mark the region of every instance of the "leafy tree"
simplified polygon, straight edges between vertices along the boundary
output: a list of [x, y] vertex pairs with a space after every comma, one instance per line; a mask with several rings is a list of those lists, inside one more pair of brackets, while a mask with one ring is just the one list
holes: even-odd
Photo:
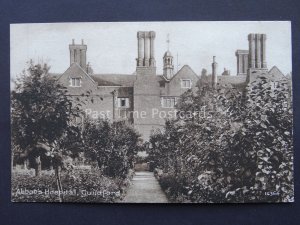
[[83, 133], [83, 138], [85, 149], [85, 153], [87, 157], [92, 161], [96, 161], [98, 166], [103, 172], [106, 175], [112, 177], [119, 177], [124, 178], [128, 173], [128, 169], [133, 168], [134, 161], [134, 157], [139, 149], [138, 144], [138, 140], [139, 136], [134, 129], [127, 124], [123, 121], [119, 121], [111, 123], [107, 120], [100, 119], [94, 120], [87, 118], [86, 117], [85, 121]]
[[244, 201], [289, 201], [293, 196], [292, 157], [292, 113], [290, 99], [289, 81], [277, 81], [275, 89], [273, 82], [262, 76], [252, 83], [246, 89], [226, 88], [220, 87], [215, 89], [204, 86], [195, 94], [190, 91], [183, 94], [177, 106], [178, 115], [175, 120], [166, 122], [164, 131], [154, 133], [150, 139], [149, 158], [153, 160], [157, 168], [162, 169], [164, 173], [160, 180], [162, 185], [175, 201], [209, 202]]
[[75, 135], [79, 135], [79, 131], [77, 127], [72, 124], [74, 118], [80, 116], [80, 111], [78, 106], [73, 103], [72, 99], [66, 94], [67, 90], [48, 74], [49, 68], [46, 64], [43, 65], [39, 64], [35, 65], [31, 60], [28, 69], [24, 72], [16, 82], [15, 88], [11, 94], [12, 144], [14, 149], [19, 149], [24, 158], [34, 159], [34, 167], [36, 172], [36, 176], [40, 176], [41, 166], [41, 156], [46, 155], [52, 160], [56, 167], [61, 164], [62, 153], [63, 149], [61, 148], [62, 140], [66, 139], [70, 134]]
[[[129, 125], [124, 122], [120, 121], [112, 123], [107, 120], [93, 120], [84, 116], [81, 107], [87, 101], [93, 101], [93, 97], [90, 99], [91, 91], [88, 91], [79, 98], [70, 96], [65, 88], [48, 74], [49, 68], [47, 65], [34, 65], [31, 61], [28, 68], [16, 82], [16, 88], [11, 92], [12, 109], [11, 113], [12, 123], [12, 142], [14, 158], [30, 159], [35, 169], [35, 175], [39, 177], [41, 170], [41, 158], [46, 159], [49, 165], [54, 166], [57, 187], [59, 192], [59, 200], [64, 201], [61, 191], [63, 190], [60, 172], [63, 167], [67, 172], [67, 177], [77, 180], [73, 167], [71, 160], [67, 160], [78, 156], [84, 153], [91, 163], [96, 161], [98, 166], [105, 175], [114, 178], [124, 184], [129, 173], [129, 169], [133, 168], [135, 155], [139, 148], [138, 144], [139, 136], [137, 132]], [[76, 122], [78, 118], [84, 119], [79, 123]], [[93, 175], [97, 176], [95, 170]]]
[[[243, 197], [245, 201], [268, 201], [272, 200], [279, 201], [291, 201], [293, 198], [293, 162], [292, 123], [291, 92], [289, 80], [284, 80], [277, 82], [268, 81], [266, 77], [261, 77], [252, 83], [248, 88], [248, 95], [245, 106], [243, 126], [241, 128], [242, 132], [236, 133], [239, 140], [237, 147], [243, 149], [248, 154], [247, 156], [254, 164], [253, 169], [249, 171], [252, 178], [252, 185], [246, 184], [242, 188], [246, 194]], [[236, 194], [230, 197], [234, 198], [239, 195], [235, 193], [242, 191], [237, 189], [230, 194]]]

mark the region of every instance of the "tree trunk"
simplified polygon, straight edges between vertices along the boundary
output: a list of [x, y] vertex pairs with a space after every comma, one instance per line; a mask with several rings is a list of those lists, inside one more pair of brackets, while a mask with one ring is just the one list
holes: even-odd
[[56, 166], [58, 167], [55, 167], [55, 172], [57, 187], [58, 192], [59, 192], [58, 196], [59, 198], [59, 202], [63, 202], [63, 196], [62, 192], [63, 190], [61, 182], [60, 174], [60, 170], [61, 170], [60, 166]]
[[35, 176], [40, 176], [41, 170], [41, 161], [40, 156], [37, 156], [35, 159]]

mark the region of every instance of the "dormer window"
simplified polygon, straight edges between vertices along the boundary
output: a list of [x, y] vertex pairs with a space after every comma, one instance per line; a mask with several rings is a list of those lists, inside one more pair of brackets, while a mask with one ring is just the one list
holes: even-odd
[[73, 87], [81, 87], [81, 78], [70, 78], [70, 86]]
[[191, 80], [189, 79], [182, 79], [181, 82], [181, 88], [191, 88]]

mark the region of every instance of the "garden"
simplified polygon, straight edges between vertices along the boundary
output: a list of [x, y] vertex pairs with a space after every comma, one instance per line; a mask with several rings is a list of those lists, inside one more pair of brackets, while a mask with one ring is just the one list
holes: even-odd
[[[136, 161], [141, 164], [141, 171], [145, 168], [152, 170], [171, 203], [183, 203], [288, 202], [294, 201], [293, 176], [293, 128], [291, 82], [288, 78], [276, 82], [263, 75], [243, 87], [226, 88], [222, 87], [201, 86], [195, 94], [190, 90], [182, 94], [176, 105], [178, 116], [165, 122], [164, 129], [154, 130], [148, 142], [142, 144], [139, 135], [132, 126], [124, 121], [111, 122], [107, 119], [91, 119], [82, 112], [82, 105], [94, 98], [91, 93], [84, 94], [83, 98], [77, 100], [68, 95], [67, 89], [47, 74], [50, 68], [46, 65], [34, 65], [31, 61], [28, 68], [16, 83], [16, 88], [11, 92], [12, 173], [12, 200], [26, 202], [119, 202], [125, 195], [133, 175]], [[137, 152], [147, 150], [148, 158], [139, 158]]]
[[[183, 115], [186, 111], [186, 116], [181, 116], [166, 122], [164, 130], [158, 130], [151, 135], [147, 150], [150, 161], [156, 176], [171, 202], [190, 203], [251, 202], [290, 202], [294, 200], [293, 179], [293, 155], [291, 85], [291, 81], [284, 79], [278, 82], [269, 81], [265, 76], [261, 76], [245, 87], [243, 91], [238, 88], [227, 88], [203, 86], [195, 93], [189, 91], [182, 95], [176, 109]], [[210, 116], [199, 116], [199, 112]]]
[[[80, 107], [92, 98], [88, 92], [83, 100], [75, 101], [67, 92], [66, 88], [62, 86], [52, 77], [48, 75], [49, 67], [45, 65], [31, 63], [16, 83], [16, 87], [11, 94], [11, 102], [12, 166], [12, 201], [40, 202], [116, 202], [123, 198], [132, 178], [136, 152], [141, 148], [139, 141], [139, 135], [130, 125], [123, 121], [112, 122], [107, 119], [94, 120], [84, 116]], [[81, 122], [76, 122], [78, 118], [82, 118]]]

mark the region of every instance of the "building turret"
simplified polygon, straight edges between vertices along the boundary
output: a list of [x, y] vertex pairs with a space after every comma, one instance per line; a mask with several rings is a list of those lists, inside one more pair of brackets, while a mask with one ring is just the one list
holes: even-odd
[[217, 57], [213, 56], [212, 71], [212, 87], [215, 88], [217, 84], [217, 61], [216, 63], [215, 58]]
[[74, 64], [72, 63], [77, 63], [82, 69], [86, 71], [86, 57], [87, 45], [85, 45], [83, 39], [81, 44], [75, 44], [75, 40], [73, 38], [72, 42], [73, 43], [69, 45], [70, 55], [70, 65]]
[[170, 51], [169, 50], [164, 54], [163, 61], [163, 74], [167, 79], [171, 79], [173, 76], [174, 67], [173, 62], [173, 57]]

